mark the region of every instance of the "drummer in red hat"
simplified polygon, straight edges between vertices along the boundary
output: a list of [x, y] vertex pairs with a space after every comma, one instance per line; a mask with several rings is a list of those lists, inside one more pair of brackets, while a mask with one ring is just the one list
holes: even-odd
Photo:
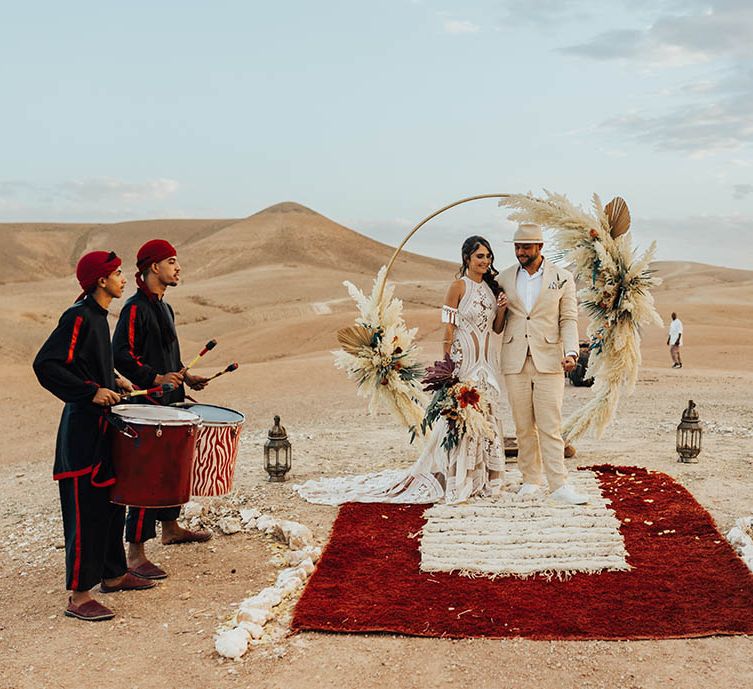
[[111, 619], [115, 614], [92, 597], [90, 590], [100, 583], [102, 593], [149, 588], [155, 584], [128, 573], [122, 538], [125, 514], [123, 508], [109, 502], [109, 487], [116, 481], [110, 469], [107, 414], [110, 406], [120, 401], [119, 386], [130, 388], [126, 380], [116, 381], [107, 315], [112, 299], [120, 298], [126, 282], [121, 270], [121, 261], [114, 252], [94, 251], [83, 256], [78, 263], [76, 273], [82, 292], [77, 302], [63, 313], [58, 324], [38, 353], [32, 365], [40, 384], [65, 403], [58, 431], [53, 478], [58, 481], [64, 529], [66, 560], [66, 587], [71, 592], [65, 615], [89, 621]]
[[[138, 387], [144, 389], [163, 384], [172, 384], [176, 388], [159, 398], [147, 398], [153, 403], [166, 405], [183, 401], [185, 397], [185, 385], [198, 391], [206, 385], [208, 379], [188, 373], [182, 363], [173, 310], [164, 299], [167, 288], [179, 285], [181, 269], [174, 246], [164, 239], [154, 239], [145, 243], [137, 253], [137, 292], [127, 300], [120, 314], [113, 338], [113, 348], [116, 367]], [[146, 579], [161, 579], [168, 575], [162, 568], [147, 559], [144, 543], [156, 537], [156, 521], [162, 523], [162, 543], [166, 545], [179, 543], [207, 541], [211, 536], [208, 531], [190, 531], [178, 525], [180, 507], [154, 509], [130, 507], [126, 519], [126, 540], [129, 544], [127, 553], [130, 572]]]

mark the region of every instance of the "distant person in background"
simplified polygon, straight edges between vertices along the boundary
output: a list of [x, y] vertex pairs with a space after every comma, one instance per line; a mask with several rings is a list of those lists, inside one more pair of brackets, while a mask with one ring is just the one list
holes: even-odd
[[667, 344], [670, 348], [670, 353], [673, 363], [671, 368], [682, 368], [682, 364], [680, 354], [680, 348], [682, 344], [683, 328], [683, 324], [674, 311], [671, 315], [672, 320], [670, 324], [669, 329]]
[[579, 352], [576, 367], [567, 374], [572, 385], [579, 387], [591, 387], [594, 383], [593, 377], [586, 377], [589, 362], [590, 348], [588, 340], [582, 340], [579, 345]]

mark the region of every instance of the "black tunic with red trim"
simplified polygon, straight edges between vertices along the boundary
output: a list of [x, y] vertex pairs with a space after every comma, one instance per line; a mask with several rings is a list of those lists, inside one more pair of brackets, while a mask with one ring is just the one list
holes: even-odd
[[[112, 341], [115, 364], [119, 372], [141, 389], [152, 387], [156, 376], [181, 370], [183, 366], [174, 321], [174, 312], [168, 303], [152, 294], [148, 294], [141, 288], [127, 300], [121, 312]], [[153, 400], [163, 405], [181, 402], [185, 399], [185, 388], [181, 385], [177, 389]]]
[[55, 329], [41, 348], [32, 365], [40, 384], [65, 403], [58, 431], [53, 475], [56, 480], [91, 473], [93, 485], [108, 485], [112, 480], [109, 458], [109, 445], [105, 437], [107, 425], [104, 408], [91, 402], [99, 387], [115, 389], [114, 364], [106, 309], [102, 308], [92, 296], [88, 295], [65, 311]]

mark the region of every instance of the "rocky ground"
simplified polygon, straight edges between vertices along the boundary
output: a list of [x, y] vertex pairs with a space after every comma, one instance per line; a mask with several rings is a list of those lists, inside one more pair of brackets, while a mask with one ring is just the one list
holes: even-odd
[[[282, 566], [280, 542], [255, 530], [226, 535], [219, 530], [207, 545], [149, 546], [150, 555], [170, 572], [170, 577], [150, 591], [100, 595], [119, 614], [113, 622], [83, 623], [64, 617], [62, 532], [55, 485], [49, 476], [59, 404], [43, 391], [34, 390], [17, 398], [15, 414], [3, 420], [5, 433], [0, 470], [3, 498], [0, 508], [0, 646], [0, 689], [107, 686], [116, 689], [191, 687], [413, 687], [446, 686], [559, 688], [580, 687], [683, 687], [722, 686], [734, 689], [753, 686], [753, 643], [746, 637], [628, 642], [539, 642], [522, 639], [492, 640], [421, 639], [384, 634], [369, 635], [297, 634], [253, 646], [240, 661], [225, 660], [214, 652], [215, 630], [231, 617], [240, 600], [273, 583]], [[365, 417], [363, 404], [324, 356], [288, 360], [274, 371], [260, 365], [244, 367], [230, 386], [214, 389], [223, 399], [206, 399], [244, 410], [250, 418], [242, 437], [235, 499], [278, 518], [298, 521], [308, 526], [323, 546], [337, 509], [303, 503], [290, 488], [293, 481], [411, 464], [415, 450], [388, 416]], [[573, 466], [607, 462], [642, 466], [667, 472], [685, 485], [712, 514], [722, 532], [753, 511], [753, 410], [748, 402], [753, 373], [647, 368], [604, 439], [580, 441]], [[262, 444], [273, 413], [281, 413], [292, 438], [295, 463], [290, 482], [269, 484], [261, 468]], [[706, 428], [703, 453], [698, 464], [678, 464], [674, 450], [674, 429], [689, 398], [695, 399]], [[584, 402], [590, 391], [566, 388], [567, 411]], [[293, 603], [282, 605], [278, 622], [284, 626]], [[9, 370], [6, 379], [12, 384], [22, 374]]]

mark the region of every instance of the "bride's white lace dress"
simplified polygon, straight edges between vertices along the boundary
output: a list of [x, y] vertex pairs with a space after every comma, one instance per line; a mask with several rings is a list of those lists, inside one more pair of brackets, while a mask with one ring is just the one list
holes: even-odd
[[384, 502], [414, 504], [439, 502], [458, 503], [477, 495], [489, 496], [501, 493], [505, 467], [504, 446], [501, 422], [501, 392], [497, 376], [499, 337], [493, 331], [492, 326], [496, 312], [496, 299], [486, 282], [477, 283], [464, 276], [465, 291], [457, 309], [443, 305], [442, 321], [456, 324], [450, 355], [457, 364], [457, 375], [462, 380], [471, 381], [484, 390], [492, 406], [491, 425], [495, 432], [493, 439], [466, 434], [455, 448], [448, 453], [441, 445], [447, 426], [444, 417], [440, 417], [432, 429], [419, 458], [410, 469], [395, 469], [364, 475], [313, 480], [293, 488], [308, 502], [333, 505], [348, 502]]

